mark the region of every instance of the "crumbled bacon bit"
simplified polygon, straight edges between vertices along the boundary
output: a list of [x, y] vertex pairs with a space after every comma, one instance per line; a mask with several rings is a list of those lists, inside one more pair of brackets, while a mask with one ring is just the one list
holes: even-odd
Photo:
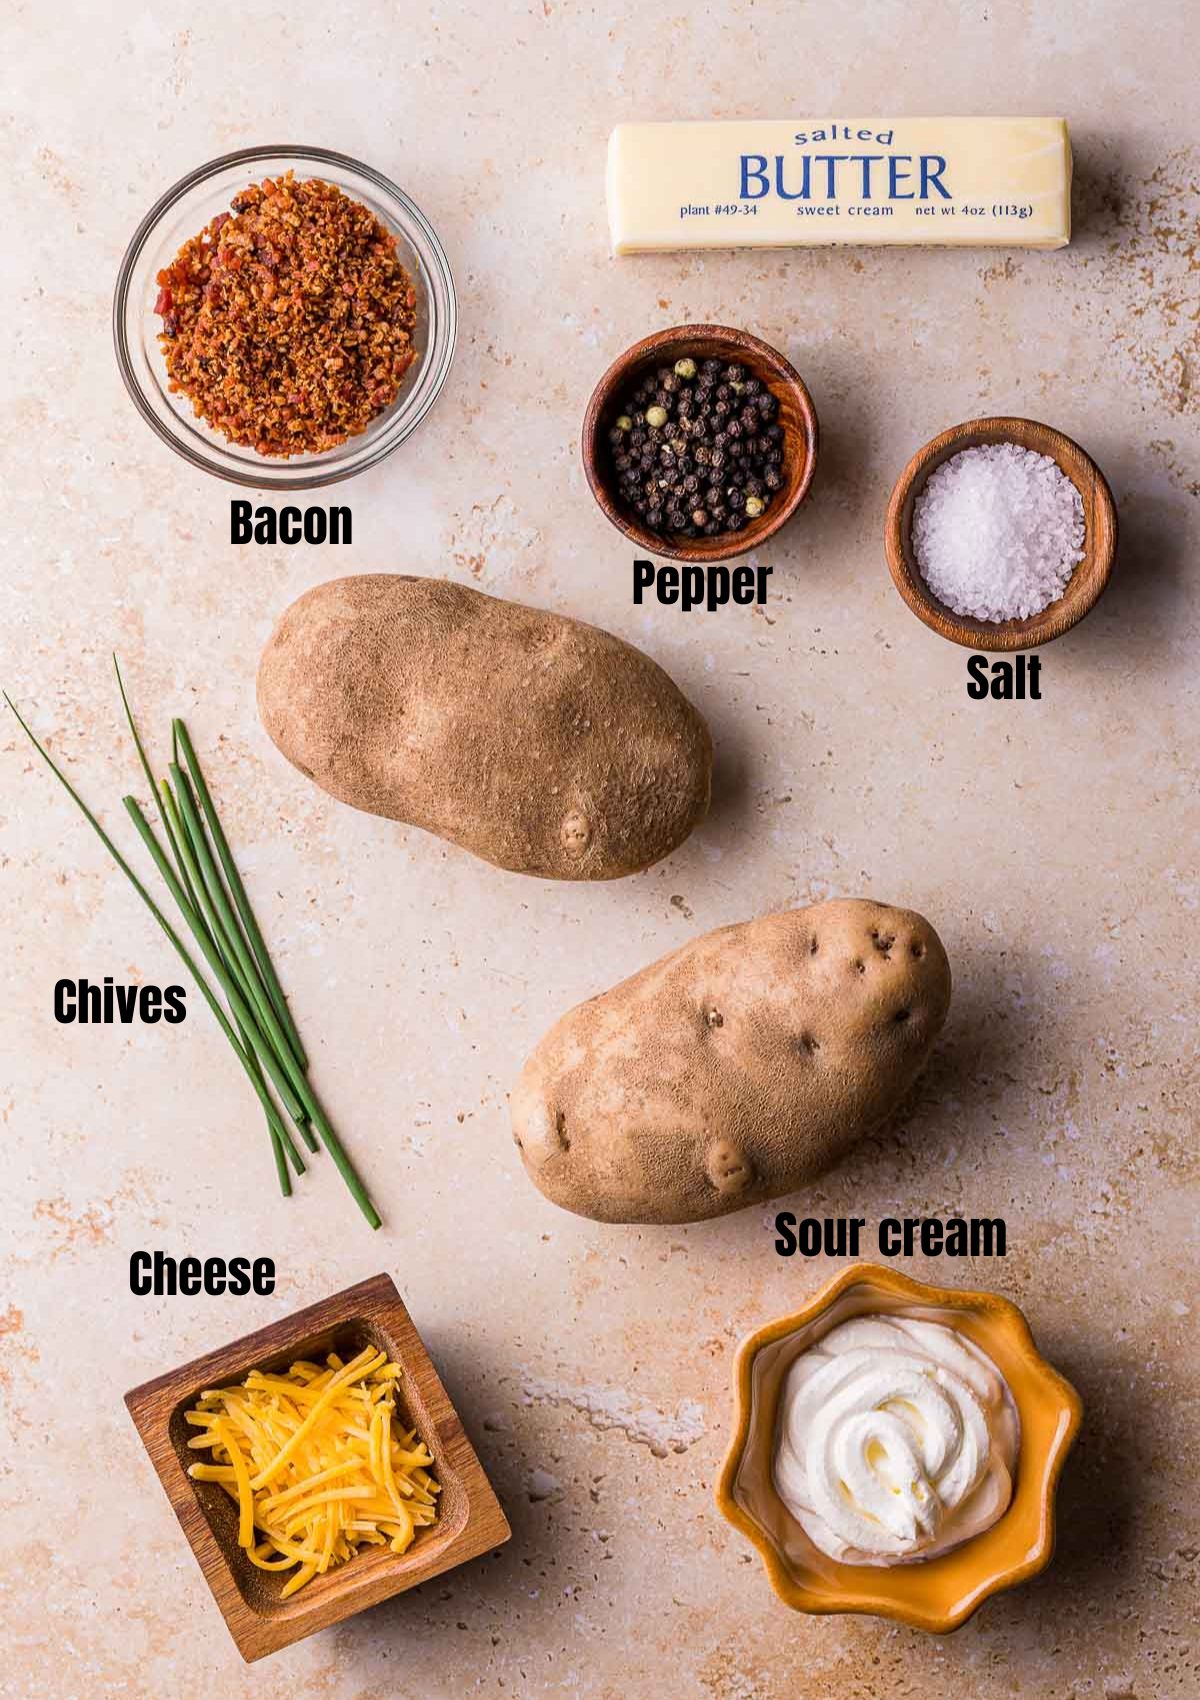
[[392, 403], [414, 359], [416, 289], [396, 253], [395, 240], [367, 208], [318, 178], [297, 182], [291, 174], [248, 187], [230, 201], [234, 214], [222, 213], [182, 247], [172, 264], [158, 275], [159, 292], [153, 310], [164, 319], [160, 337], [171, 390], [188, 396], [197, 415], [230, 440], [272, 457], [322, 452], [362, 431]]

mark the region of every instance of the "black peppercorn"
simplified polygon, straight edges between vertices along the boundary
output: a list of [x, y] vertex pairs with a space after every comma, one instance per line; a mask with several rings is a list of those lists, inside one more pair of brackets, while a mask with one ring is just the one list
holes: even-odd
[[683, 356], [671, 364], [647, 371], [620, 400], [621, 408], [604, 434], [620, 499], [652, 530], [665, 529], [688, 538], [717, 536], [723, 531], [736, 532], [766, 511], [775, 493], [784, 488], [784, 432], [776, 421], [779, 406], [763, 382], [741, 363]]

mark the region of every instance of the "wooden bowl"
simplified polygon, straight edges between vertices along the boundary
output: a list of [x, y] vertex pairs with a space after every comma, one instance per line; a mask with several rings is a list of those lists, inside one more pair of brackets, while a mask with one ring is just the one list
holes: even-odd
[[[808, 1613], [869, 1613], [933, 1633], [946, 1633], [960, 1626], [989, 1596], [1036, 1576], [1051, 1562], [1054, 1546], [1056, 1493], [1063, 1465], [1082, 1422], [1082, 1403], [1075, 1389], [1040, 1355], [1022, 1312], [997, 1294], [929, 1285], [883, 1265], [858, 1264], [841, 1271], [800, 1311], [759, 1328], [741, 1343], [734, 1367], [734, 1431], [715, 1491], [721, 1513], [758, 1548], [774, 1591], [791, 1608]], [[1020, 1439], [1012, 1502], [997, 1522], [959, 1546], [920, 1562], [875, 1566], [838, 1562], [816, 1547], [791, 1515], [774, 1486], [773, 1463], [781, 1392], [792, 1361], [833, 1327], [857, 1315], [904, 1314], [956, 1328], [989, 1356], [1007, 1382], [1020, 1418]]]
[[[249, 1663], [504, 1543], [512, 1531], [390, 1277], [381, 1274], [134, 1389], [124, 1398], [130, 1414], [239, 1651]], [[433, 1472], [441, 1484], [436, 1522], [419, 1532], [407, 1552], [397, 1555], [385, 1547], [369, 1547], [284, 1601], [279, 1598], [287, 1573], [259, 1571], [249, 1563], [237, 1540], [237, 1509], [218, 1484], [191, 1480], [186, 1471], [197, 1455], [186, 1447], [192, 1433], [183, 1416], [204, 1389], [241, 1382], [252, 1368], [284, 1369], [297, 1359], [323, 1356], [333, 1350], [348, 1358], [370, 1343], [401, 1366], [397, 1401], [433, 1456]]]
[[[592, 393], [585, 415], [581, 444], [584, 469], [593, 495], [610, 521], [647, 555], [703, 565], [729, 559], [760, 546], [786, 523], [807, 496], [815, 468], [818, 446], [818, 423], [812, 400], [802, 379], [788, 361], [766, 343], [745, 332], [713, 324], [688, 324], [657, 332], [632, 346], [610, 365]], [[684, 356], [741, 363], [771, 391], [779, 405], [777, 420], [784, 430], [784, 486], [775, 493], [766, 512], [739, 531], [692, 539], [646, 528], [619, 498], [608, 437], [624, 396], [639, 383], [649, 369], [673, 363]]]
[[[1019, 417], [992, 417], [973, 420], [942, 432], [913, 456], [894, 487], [887, 512], [885, 542], [888, 565], [899, 593], [922, 622], [952, 642], [980, 651], [1010, 651], [1036, 648], [1066, 633], [1096, 604], [1110, 577], [1116, 552], [1117, 518], [1112, 495], [1100, 469], [1074, 441], [1047, 425]], [[911, 544], [912, 507], [931, 472], [955, 454], [970, 447], [1008, 441], [1052, 458], [1077, 487], [1082, 498], [1085, 527], [1084, 558], [1074, 570], [1063, 595], [1034, 616], [993, 623], [957, 614], [934, 595], [920, 573]]]

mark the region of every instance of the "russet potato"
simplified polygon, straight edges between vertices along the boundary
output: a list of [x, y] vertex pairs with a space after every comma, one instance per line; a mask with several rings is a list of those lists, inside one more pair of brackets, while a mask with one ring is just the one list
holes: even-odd
[[258, 674], [258, 708], [269, 735], [289, 761], [333, 797], [358, 808], [423, 828], [503, 868], [543, 878], [606, 880], [641, 870], [675, 850], [704, 815], [709, 801], [713, 746], [706, 724], [662, 669], [638, 649], [591, 625], [489, 596], [453, 582], [400, 575], [361, 575], [319, 585], [286, 609], [263, 653]]
[[798, 1189], [821, 1174], [898, 1105], [924, 1063], [948, 1011], [951, 981], [946, 954], [933, 928], [916, 913], [862, 900], [838, 900], [726, 927], [700, 937], [564, 1016], [532, 1051], [511, 1099], [514, 1135], [532, 1179], [550, 1200], [581, 1215], [609, 1222], [671, 1223], [718, 1216]]

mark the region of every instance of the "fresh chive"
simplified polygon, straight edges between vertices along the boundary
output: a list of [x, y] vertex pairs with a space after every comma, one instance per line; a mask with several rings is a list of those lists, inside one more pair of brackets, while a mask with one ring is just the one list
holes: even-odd
[[117, 657], [114, 652], [112, 659], [127, 723], [149, 790], [150, 797], [160, 803], [160, 814], [186, 892], [195, 908], [195, 899], [175, 840], [172, 824], [162, 812], [159, 792], [128, 697]]
[[[164, 780], [160, 784], [160, 813], [180, 871], [180, 883], [184, 887], [192, 912], [190, 917], [182, 910], [198, 942], [202, 931], [211, 948], [204, 952], [211, 963], [213, 951], [220, 958], [226, 973], [237, 985], [252, 1013], [257, 1008], [253, 990], [244, 983], [240, 968], [227, 948], [209, 905], [179, 810], [168, 783]], [[256, 1022], [244, 1024], [231, 1003], [230, 1013], [256, 1065], [263, 1047], [269, 1043]], [[299, 1125], [307, 1116], [291, 1089], [280, 1094], [286, 1113]], [[315, 1142], [306, 1132], [305, 1138], [311, 1152], [317, 1149]], [[293, 1145], [289, 1154], [299, 1160]]]
[[[237, 1018], [255, 1035], [254, 1019], [239, 990], [235, 979], [227, 970], [218, 953], [199, 926], [198, 919], [188, 905], [172, 868], [134, 798], [126, 796], [124, 803], [153, 857], [174, 899], [192, 928]], [[372, 1228], [379, 1228], [381, 1220], [339, 1139], [305, 1077], [297, 1074], [291, 1083], [358, 1207]], [[277, 1092], [286, 1100], [288, 1084], [281, 1056], [270, 1044], [263, 1044], [258, 1050], [259, 1059]]]
[[[124, 684], [118, 658], [115, 653], [112, 659], [127, 723], [151, 795], [158, 799], [160, 816], [185, 893], [195, 910], [196, 898], [185, 863], [176, 824], [157, 787]], [[298, 1176], [306, 1170], [284, 1121], [269, 1112], [266, 1119], [281, 1190], [285, 1197], [292, 1195], [287, 1165], [290, 1159]], [[247, 1030], [234, 1020], [250, 1068], [265, 1093], [266, 1085]], [[177, 739], [172, 738], [173, 753], [177, 755]]]
[[292, 1195], [291, 1180], [283, 1147], [273, 1127], [268, 1123], [272, 1136], [272, 1149], [276, 1170], [277, 1177], [281, 1192], [285, 1198]]
[[[124, 805], [224, 993], [234, 1019], [251, 1041], [253, 1050], [292, 1119], [298, 1121], [301, 1105], [281, 1067], [276, 1050], [259, 1028], [255, 1012], [243, 991], [239, 971], [225, 962], [218, 944], [219, 930], [186, 836], [180, 838], [186, 865], [201, 904], [199, 911], [192, 909], [164, 852], [135, 798], [128, 796], [123, 799]], [[308, 1130], [301, 1128], [310, 1150], [317, 1148]]]
[[[213, 938], [200, 913], [189, 904], [164, 852], [135, 798], [126, 795], [123, 803], [188, 927], [200, 948], [229, 1005], [230, 1015], [239, 1032], [249, 1041], [244, 1064], [265, 1106], [269, 1106], [268, 1121], [274, 1146], [281, 1147], [276, 1152], [277, 1168], [281, 1151], [289, 1155], [294, 1163], [299, 1161], [290, 1133], [269, 1095], [259, 1062], [270, 1060], [272, 1054], [261, 1037]], [[272, 1075], [272, 1081], [287, 1108], [288, 1098]]]
[[[174, 929], [86, 803], [32, 731], [7, 693], [3, 693], [5, 701], [33, 746], [84, 816], [112, 858], [131, 884], [187, 968], [246, 1072], [263, 1104], [273, 1128], [282, 1128], [276, 1109], [265, 1088], [256, 1078], [249, 1058], [199, 967]], [[285, 1195], [291, 1192], [290, 1181], [286, 1181]]]
[[[280, 1155], [284, 1158], [283, 1173], [287, 1174], [286, 1163], [291, 1163], [298, 1177], [306, 1173], [306, 1166], [295, 1144], [287, 1121], [276, 1112], [274, 1116], [268, 1115], [267, 1121], [278, 1168]], [[235, 1025], [247, 1054], [251, 1070], [267, 1092], [266, 1081], [247, 1030], [235, 1019]], [[284, 1194], [290, 1195], [290, 1184]]]
[[181, 750], [231, 894], [257, 962], [262, 979], [300, 1069], [307, 1070], [308, 1060], [291, 1013], [209, 792], [208, 787], [185, 724], [177, 717], [172, 724], [174, 744]]
[[[226, 926], [229, 911], [226, 903], [218, 913], [210, 884], [211, 857], [207, 855], [207, 845], [203, 845], [204, 859], [180, 807], [178, 783], [173, 791], [169, 779], [159, 781], [160, 812], [172, 844], [181, 881], [195, 908], [200, 912], [227, 967], [236, 977], [245, 997], [257, 1010], [265, 996], [258, 975], [237, 929]], [[169, 766], [173, 777], [178, 771], [174, 761]]]
[[116, 653], [112, 657], [120, 694], [128, 725], [151, 796], [156, 796], [157, 788], [139, 731], [131, 709]]
[[[261, 1009], [272, 1046], [259, 1050], [259, 1058], [280, 1095], [287, 1102], [284, 1075], [309, 1116], [353, 1198], [372, 1229], [382, 1223], [362, 1182], [285, 1040], [278, 1021], [272, 1021], [269, 1009]], [[224, 902], [224, 891], [216, 877], [190, 789], [176, 762], [171, 768], [177, 802], [181, 810], [185, 835], [191, 840], [191, 847], [207, 859], [213, 887], [209, 897]], [[172, 724], [186, 761], [191, 744], [182, 720]], [[192, 877], [198, 893], [206, 887], [202, 862]], [[300, 1122], [300, 1132], [314, 1150], [308, 1129]], [[160, 870], [172, 885], [164, 858]], [[236, 924], [230, 915], [231, 936], [237, 936]], [[209, 825], [216, 821], [210, 798]], [[236, 870], [230, 856], [229, 865], [236, 881]], [[195, 773], [201, 772], [192, 751]], [[219, 930], [213, 919], [209, 921], [216, 934]], [[255, 1030], [253, 1021], [249, 1023], [252, 1036]]]
[[177, 823], [183, 855], [198, 896], [200, 912], [251, 1016], [250, 1035], [261, 1060], [265, 1061], [268, 1048], [277, 1061], [283, 1080], [276, 1086], [286, 1108], [312, 1153], [318, 1146], [307, 1125], [308, 1114], [296, 1090], [302, 1077], [249, 957], [220, 885], [186, 779], [175, 764], [170, 764], [175, 793], [164, 784], [164, 797]]
[[[240, 1034], [253, 1070], [262, 1079], [261, 1055], [268, 1047], [241, 992], [237, 975], [226, 961], [213, 928], [202, 911], [185, 900], [181, 887], [150, 825], [134, 798], [127, 796], [123, 803], [188, 926], [225, 993], [231, 1019]], [[282, 1132], [282, 1145], [300, 1173], [304, 1172], [304, 1166], [292, 1142], [287, 1123], [278, 1118]], [[177, 814], [176, 825], [186, 876], [197, 883], [194, 864], [189, 864], [186, 842], [179, 830]], [[163, 782], [164, 820], [169, 819], [175, 804]], [[280, 1092], [284, 1107], [291, 1114], [291, 1103], [299, 1103], [289, 1094]]]
[[[228, 953], [222, 949], [222, 942], [207, 925], [200, 911], [187, 859], [183, 827], [175, 801], [165, 780], [160, 783], [160, 814], [185, 893], [197, 920], [206, 929], [211, 943], [226, 965], [227, 971], [234, 972]], [[305, 1166], [293, 1142], [286, 1123], [281, 1122], [277, 1128], [268, 1117], [268, 1123], [273, 1143], [285, 1153], [299, 1175], [305, 1172]], [[261, 1068], [255, 1051], [254, 1036], [231, 1009], [231, 1014], [255, 1072], [262, 1078]], [[295, 1120], [304, 1113], [298, 1102], [293, 1099], [284, 1106]], [[316, 1150], [315, 1141], [308, 1140], [310, 1150]]]
[[245, 992], [252, 999], [260, 1027], [271, 1039], [283, 1063], [296, 1066], [285, 1036], [262, 986], [258, 972], [227, 899], [224, 887], [217, 872], [189, 783], [176, 762], [169, 764], [172, 793], [181, 817], [184, 841], [191, 852], [192, 864], [199, 876], [198, 893], [208, 921], [224, 951], [236, 963]]
[[[114, 655], [121, 696], [141, 765], [159, 808], [175, 868], [134, 796], [124, 797], [125, 808], [228, 1004], [228, 1016], [186, 945], [86, 803], [31, 730], [6, 692], [4, 698], [27, 737], [78, 807], [184, 962], [251, 1082], [265, 1112], [281, 1191], [290, 1196], [289, 1160], [299, 1175], [305, 1171], [303, 1162], [271, 1092], [272, 1086], [313, 1152], [318, 1147], [308, 1122], [315, 1128], [358, 1207], [372, 1228], [380, 1227], [381, 1219], [305, 1075], [307, 1061], [182, 720], [172, 723], [173, 785], [156, 786]], [[176, 759], [181, 751], [197, 794]], [[229, 891], [216, 867], [221, 863]], [[218, 853], [214, 860], [208, 832]]]
[[364, 1217], [373, 1229], [381, 1227], [381, 1220], [364, 1186], [333, 1128], [316, 1098], [310, 1092], [308, 1106], [315, 1126], [339, 1173]]

